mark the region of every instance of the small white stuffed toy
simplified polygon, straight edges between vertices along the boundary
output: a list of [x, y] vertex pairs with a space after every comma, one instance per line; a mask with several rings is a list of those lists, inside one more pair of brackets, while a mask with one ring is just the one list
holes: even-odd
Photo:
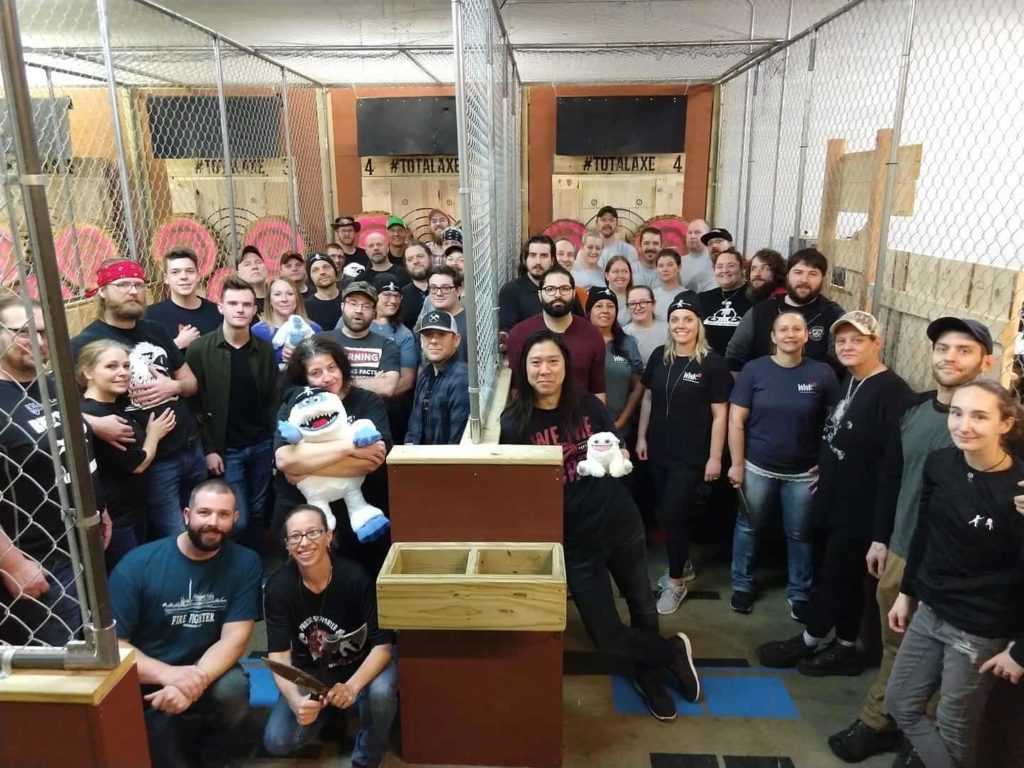
[[580, 476], [587, 476], [599, 478], [608, 475], [614, 478], [620, 478], [632, 472], [633, 466], [631, 462], [622, 455], [618, 438], [613, 432], [601, 432], [593, 435], [588, 439], [586, 459], [578, 463], [577, 470]]
[[[288, 319], [275, 333], [271, 341], [275, 350], [281, 350], [286, 346], [297, 347], [302, 341], [316, 334], [314, 329], [298, 315], [291, 315]], [[285, 367], [285, 363], [278, 364], [282, 371]]]
[[[350, 435], [355, 447], [363, 447], [384, 439], [369, 419], [361, 419], [349, 424], [346, 411], [339, 397], [323, 389], [307, 387], [296, 392], [290, 400], [291, 406], [288, 422], [278, 422], [278, 431], [287, 442], [294, 444], [304, 441], [317, 443], [340, 440]], [[330, 508], [330, 502], [344, 499], [351, 527], [360, 542], [371, 541], [385, 534], [390, 526], [390, 522], [380, 509], [368, 503], [361, 492], [364, 477], [339, 478], [311, 475], [300, 481], [297, 486], [309, 503], [318, 507], [325, 513], [330, 530], [335, 530], [336, 520]]]

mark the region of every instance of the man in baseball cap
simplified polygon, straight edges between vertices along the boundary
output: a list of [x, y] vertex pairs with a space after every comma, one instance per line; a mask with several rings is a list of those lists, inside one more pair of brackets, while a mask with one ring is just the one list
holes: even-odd
[[605, 205], [598, 210], [595, 227], [602, 237], [602, 251], [599, 264], [602, 269], [606, 266], [607, 262], [616, 255], [621, 255], [627, 259], [636, 273], [639, 262], [635, 248], [629, 243], [618, 238], [618, 214], [616, 208], [610, 205]]
[[729, 231], [723, 228], [716, 227], [709, 230], [701, 236], [701, 241], [707, 248], [710, 254], [716, 254], [733, 246], [733, 237]]
[[387, 219], [386, 226], [389, 238], [389, 258], [392, 264], [400, 265], [404, 266], [404, 251], [408, 243], [409, 233], [404, 221], [400, 216], [391, 216]]
[[993, 340], [989, 329], [982, 323], [973, 319], [947, 316], [936, 319], [929, 324], [926, 332], [928, 337], [934, 344], [947, 332], [953, 331], [965, 334], [971, 337], [981, 345], [987, 355], [992, 355], [994, 350]]
[[416, 329], [426, 363], [418, 374], [406, 443], [425, 445], [456, 444], [460, 442], [469, 416], [468, 365], [457, 358], [461, 340], [456, 320], [450, 313], [442, 310], [431, 310], [422, 317]]

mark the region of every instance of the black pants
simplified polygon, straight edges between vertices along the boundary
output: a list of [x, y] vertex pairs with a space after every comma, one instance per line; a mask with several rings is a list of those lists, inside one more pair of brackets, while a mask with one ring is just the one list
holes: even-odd
[[834, 628], [839, 639], [850, 642], [857, 640], [864, 607], [863, 590], [864, 578], [867, 572], [865, 556], [871, 544], [850, 535], [846, 529], [830, 528], [823, 531], [817, 549], [817, 563], [815, 581], [808, 609], [807, 631], [812, 637], [823, 638]]
[[[660, 637], [657, 612], [646, 568], [646, 550], [644, 533], [637, 510], [631, 504], [629, 509], [621, 512], [619, 521], [596, 542], [580, 546], [566, 541], [565, 552], [567, 582], [588, 634], [601, 653], [622, 657], [650, 666], [667, 667], [673, 659], [674, 650], [668, 641]], [[608, 576], [610, 572], [629, 608], [631, 626], [624, 626], [618, 614]]]
[[690, 557], [689, 548], [690, 538], [688, 517], [693, 514], [698, 488], [704, 477], [704, 467], [663, 467], [651, 461], [650, 466], [653, 483], [658, 495], [658, 516], [665, 530], [670, 577], [678, 579], [682, 577], [685, 564]]

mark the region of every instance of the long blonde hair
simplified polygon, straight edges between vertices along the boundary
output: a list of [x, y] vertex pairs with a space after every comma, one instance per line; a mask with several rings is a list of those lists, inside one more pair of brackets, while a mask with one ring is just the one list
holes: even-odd
[[[699, 363], [706, 357], [711, 350], [710, 346], [707, 340], [705, 328], [703, 322], [697, 316], [697, 336], [693, 355], [692, 359]], [[673, 364], [678, 357], [675, 352], [675, 343], [672, 337], [670, 325], [668, 327], [666, 341], [664, 348], [663, 360], [665, 364]], [[671, 312], [669, 312], [669, 319]]]
[[276, 311], [272, 305], [271, 299], [274, 284], [278, 282], [283, 282], [291, 287], [296, 298], [296, 307], [294, 313], [299, 316], [308, 323], [310, 322], [304, 303], [302, 293], [295, 282], [287, 278], [279, 276], [272, 281], [267, 289], [267, 325], [272, 329], [277, 330], [288, 318], [282, 318], [280, 323], [275, 323], [276, 315]]
[[108, 351], [116, 349], [122, 351], [128, 356], [132, 350], [122, 342], [112, 339], [101, 339], [89, 343], [80, 350], [75, 365], [75, 378], [83, 392], [88, 386], [88, 381], [85, 376], [86, 371], [92, 370], [97, 364], [101, 356]]

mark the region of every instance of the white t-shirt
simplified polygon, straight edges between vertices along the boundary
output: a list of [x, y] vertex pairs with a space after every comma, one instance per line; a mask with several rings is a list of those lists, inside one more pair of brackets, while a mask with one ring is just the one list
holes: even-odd
[[638, 261], [637, 254], [635, 248], [631, 245], [621, 240], [616, 240], [610, 244], [604, 246], [599, 263], [602, 269], [606, 266], [608, 261], [612, 258], [617, 255], [626, 257], [635, 271]]

